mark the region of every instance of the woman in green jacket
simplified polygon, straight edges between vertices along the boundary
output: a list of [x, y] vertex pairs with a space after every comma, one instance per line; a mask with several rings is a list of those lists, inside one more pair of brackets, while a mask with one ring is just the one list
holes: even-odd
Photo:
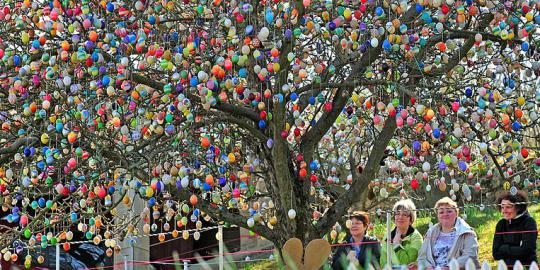
[[[405, 265], [412, 267], [416, 265], [418, 254], [423, 242], [422, 236], [412, 225], [416, 218], [416, 208], [413, 202], [410, 199], [398, 201], [393, 207], [394, 219], [396, 227], [392, 230], [391, 235], [390, 251], [391, 257], [391, 266], [398, 266]], [[387, 252], [388, 248], [387, 241], [387, 236], [386, 235], [382, 244], [380, 262], [381, 267], [384, 267], [387, 263]]]

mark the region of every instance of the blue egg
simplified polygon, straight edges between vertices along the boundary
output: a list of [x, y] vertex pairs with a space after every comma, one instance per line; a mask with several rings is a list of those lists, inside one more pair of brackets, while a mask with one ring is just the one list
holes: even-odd
[[418, 13], [422, 12], [424, 8], [423, 7], [423, 6], [418, 3], [416, 3], [415, 8], [417, 13]]
[[529, 43], [525, 41], [521, 44], [521, 47], [522, 51], [528, 51], [529, 47]]
[[483, 98], [479, 98], [478, 102], [478, 106], [480, 109], [484, 109], [486, 105], [486, 103], [484, 99]]
[[267, 11], [265, 15], [265, 19], [268, 24], [273, 24], [274, 19], [274, 15], [273, 12], [269, 11]]
[[40, 42], [38, 41], [40, 40], [34, 40], [32, 43], [32, 47], [35, 49], [39, 49], [41, 46]]
[[310, 105], [314, 105], [316, 101], [315, 97], [311, 96], [310, 98], [309, 96], [308, 102]]
[[337, 26], [336, 25], [334, 22], [329, 22], [328, 25], [329, 30], [333, 31], [334, 30], [335, 30]]
[[392, 46], [388, 39], [386, 39], [383, 41], [383, 45], [382, 46], [384, 50], [389, 51], [391, 50]]
[[419, 141], [414, 141], [412, 147], [413, 145], [413, 150], [415, 151], [419, 151], [421, 149], [421, 145]]
[[196, 87], [198, 84], [199, 83], [198, 80], [196, 76], [192, 76], [190, 80], [190, 86], [192, 87]]
[[439, 138], [441, 134], [439, 129], [437, 128], [433, 130], [433, 135], [435, 138]]
[[77, 213], [71, 213], [70, 216], [71, 221], [73, 222], [77, 221], [78, 218]]
[[55, 128], [57, 132], [62, 132], [63, 128], [63, 123], [58, 122], [57, 121], [56, 126]]
[[148, 205], [151, 207], [155, 205], [156, 201], [157, 200], [153, 197], [151, 197], [148, 201]]
[[27, 157], [29, 157], [31, 154], [29, 147], [25, 147], [23, 151], [24, 155]]
[[220, 177], [218, 181], [219, 186], [224, 187], [226, 185], [227, 181], [225, 177]]
[[513, 88], [511, 89], [515, 88], [515, 81], [511, 79], [509, 79], [508, 82], [508, 87]]
[[259, 121], [258, 125], [260, 129], [264, 129], [266, 126], [266, 121], [264, 120], [259, 120]]
[[110, 186], [108, 189], [108, 193], [111, 194], [113, 194], [115, 191], [115, 187], [114, 186]]
[[282, 94], [280, 93], [278, 94], [275, 95], [275, 96], [278, 100], [279, 103], [283, 103], [283, 99], [284, 99]]
[[149, 15], [148, 22], [152, 25], [154, 25], [156, 21], [156, 20], [155, 16], [151, 15], [150, 17]]
[[38, 199], [38, 203], [39, 207], [44, 208], [46, 204], [46, 200], [42, 197]]
[[516, 121], [517, 122], [512, 123], [512, 129], [515, 131], [519, 131], [521, 127], [521, 124], [520, 123]]
[[107, 2], [106, 8], [108, 12], [113, 12], [114, 10], [114, 4], [113, 4], [109, 2], [108, 4]]
[[253, 27], [252, 25], [248, 25], [248, 27], [247, 25], [245, 31], [247, 35], [252, 35], [253, 33], [254, 28]]
[[49, 165], [54, 163], [54, 157], [51, 156], [47, 156], [46, 159], [46, 163]]
[[296, 101], [298, 97], [297, 93], [293, 92], [292, 94], [291, 92], [290, 98], [292, 101]]
[[238, 72], [239, 76], [242, 78], [246, 78], [247, 76], [247, 70], [245, 68], [241, 68]]
[[466, 88], [465, 93], [467, 97], [471, 97], [472, 95], [472, 89], [470, 88]]
[[376, 7], [375, 12], [376, 15], [380, 17], [381, 16], [384, 14], [384, 9], [381, 7]]
[[439, 163], [439, 170], [443, 171], [446, 170], [447, 167], [445, 163], [443, 163], [445, 162], [441, 160]]
[[203, 189], [204, 191], [208, 191], [212, 189], [211, 188], [210, 184], [209, 184], [205, 182], [203, 185]]
[[37, 166], [40, 170], [44, 170], [45, 168], [45, 162], [43, 160], [39, 160], [41, 161], [37, 162], [36, 166], [37, 164]]
[[108, 86], [110, 82], [110, 77], [106, 75], [102, 78], [102, 81], [103, 85]]

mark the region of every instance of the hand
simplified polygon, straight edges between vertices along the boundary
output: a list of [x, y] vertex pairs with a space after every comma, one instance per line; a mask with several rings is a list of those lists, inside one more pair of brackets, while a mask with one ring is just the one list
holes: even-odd
[[416, 262], [414, 262], [407, 265], [408, 270], [417, 270], [418, 268]]
[[350, 264], [358, 265], [359, 263], [358, 259], [356, 257], [356, 252], [354, 251], [350, 251], [347, 256], [348, 261], [349, 259]]

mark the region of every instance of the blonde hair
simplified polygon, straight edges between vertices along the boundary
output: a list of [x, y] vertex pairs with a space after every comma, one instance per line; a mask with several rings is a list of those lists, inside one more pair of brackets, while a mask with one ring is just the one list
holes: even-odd
[[450, 206], [450, 207], [455, 209], [458, 214], [459, 212], [459, 211], [457, 203], [455, 201], [448, 197], [444, 197], [442, 198], [436, 202], [435, 206], [435, 210], [436, 210], [441, 206], [445, 205]]
[[405, 200], [401, 200], [395, 203], [393, 207], [393, 212], [400, 211], [408, 212], [410, 215], [411, 220], [411, 224], [413, 224], [416, 218], [416, 209], [415, 205], [412, 200], [408, 199], [403, 199]]

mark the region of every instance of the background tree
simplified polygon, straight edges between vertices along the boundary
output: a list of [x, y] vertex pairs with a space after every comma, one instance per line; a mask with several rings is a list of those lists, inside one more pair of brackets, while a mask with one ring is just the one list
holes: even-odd
[[[0, 11], [0, 44], [1, 200], [7, 221], [17, 226], [5, 226], [1, 247], [11, 247], [14, 239], [22, 239], [31, 246], [68, 240], [72, 228], [85, 232], [87, 239], [113, 241], [141, 233], [134, 226], [142, 221], [144, 234], [162, 230], [150, 220], [164, 219], [163, 231], [179, 231], [189, 220], [212, 219], [247, 227], [281, 246], [291, 236], [307, 241], [327, 234], [355, 202], [370, 209], [392, 194], [423, 199], [433, 189], [469, 200], [484, 188], [529, 188], [537, 197], [540, 160], [538, 154], [539, 53], [537, 47], [538, 3], [526, 1], [375, 1], [371, 0], [305, 1], [56, 1], [8, 1]], [[141, 196], [149, 205], [140, 213], [118, 214], [115, 207], [122, 203], [131, 206], [134, 196]]]

